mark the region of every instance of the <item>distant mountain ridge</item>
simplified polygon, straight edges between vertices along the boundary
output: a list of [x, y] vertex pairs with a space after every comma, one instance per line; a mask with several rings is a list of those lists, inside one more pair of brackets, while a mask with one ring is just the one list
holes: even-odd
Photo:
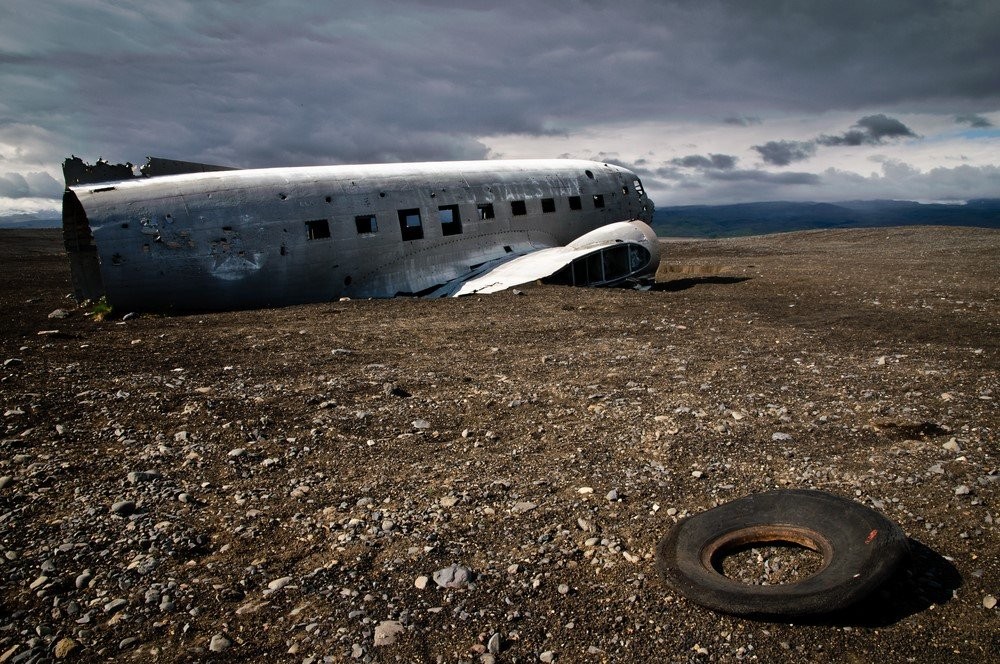
[[964, 204], [928, 204], [909, 201], [882, 200], [850, 201], [834, 203], [799, 202], [763, 202], [722, 205], [701, 205], [658, 207], [654, 212], [653, 226], [660, 237], [729, 237], [767, 234], [800, 230], [917, 225], [971, 226], [1000, 229], [1000, 199], [973, 199]]

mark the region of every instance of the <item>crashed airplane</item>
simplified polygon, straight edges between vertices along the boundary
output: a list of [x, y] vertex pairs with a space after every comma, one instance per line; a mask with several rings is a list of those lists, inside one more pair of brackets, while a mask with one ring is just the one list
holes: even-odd
[[135, 176], [130, 165], [111, 165], [103, 160], [92, 166], [73, 156], [64, 163], [63, 231], [78, 300], [104, 298], [118, 310], [181, 311], [245, 309], [355, 298], [380, 298], [406, 295], [440, 297], [492, 292], [536, 280], [575, 286], [609, 286], [651, 283], [659, 263], [659, 245], [650, 224], [654, 208], [637, 176], [626, 168], [585, 160], [507, 160], [411, 163], [241, 170], [153, 158]]

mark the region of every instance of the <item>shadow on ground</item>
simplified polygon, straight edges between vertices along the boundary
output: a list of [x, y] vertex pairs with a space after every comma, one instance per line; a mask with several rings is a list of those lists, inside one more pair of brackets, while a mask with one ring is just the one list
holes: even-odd
[[672, 292], [684, 290], [700, 285], [724, 284], [735, 284], [750, 280], [752, 277], [734, 277], [718, 276], [712, 276], [694, 277], [670, 280], [670, 281], [656, 283], [651, 289], [655, 291], [665, 291]]
[[885, 584], [866, 599], [853, 606], [835, 613], [808, 619], [794, 620], [797, 624], [862, 627], [873, 628], [887, 627], [915, 614], [925, 611], [932, 605], [943, 605], [952, 599], [954, 591], [962, 586], [962, 578], [956, 567], [948, 560], [911, 537], [908, 541], [910, 549], [909, 559], [901, 564], [900, 568]]

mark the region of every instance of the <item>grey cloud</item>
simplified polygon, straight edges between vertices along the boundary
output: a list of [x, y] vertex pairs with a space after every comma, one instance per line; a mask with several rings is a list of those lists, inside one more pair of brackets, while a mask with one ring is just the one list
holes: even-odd
[[728, 170], [734, 168], [737, 161], [737, 157], [731, 155], [717, 154], [709, 154], [707, 157], [702, 155], [690, 155], [683, 157], [672, 159], [670, 163], [677, 166], [702, 170]]
[[669, 180], [682, 180], [686, 179], [686, 175], [679, 169], [665, 166], [656, 169], [651, 173], [657, 177]]
[[0, 177], [0, 196], [11, 198], [22, 198], [31, 196], [29, 185], [24, 177], [18, 173], [9, 172]]
[[61, 194], [63, 186], [50, 175], [44, 172], [30, 172], [23, 174], [15, 172], [8, 172], [0, 177], [0, 197], [11, 198], [55, 198]]
[[877, 114], [861, 117], [853, 128], [839, 136], [821, 135], [815, 139], [816, 143], [827, 146], [852, 146], [881, 144], [885, 139], [911, 137], [917, 136], [913, 131], [900, 121], [882, 114]]
[[788, 172], [776, 173], [760, 170], [736, 170], [727, 172], [713, 172], [706, 175], [711, 179], [725, 181], [749, 181], [785, 185], [817, 185], [821, 183], [821, 177], [813, 173], [803, 172]]
[[781, 140], [779, 141], [770, 141], [762, 145], [751, 146], [762, 156], [764, 162], [779, 166], [786, 166], [793, 162], [805, 160], [813, 156], [816, 150], [815, 144], [808, 141], [804, 142], [800, 141]]
[[972, 128], [989, 128], [994, 126], [990, 120], [978, 114], [964, 114], [955, 116], [956, 123], [963, 124], [967, 124]]
[[748, 126], [762, 125], [762, 121], [759, 117], [751, 116], [731, 116], [723, 119], [723, 123], [730, 125], [747, 127]]
[[803, 173], [772, 173], [756, 170], [713, 173], [709, 176], [695, 179], [679, 179], [655, 188], [647, 181], [647, 188], [659, 206], [703, 203], [718, 204], [751, 201], [784, 200], [830, 202], [865, 199], [936, 200], [966, 200], [974, 198], [995, 198], [1000, 188], [1000, 166], [976, 166], [962, 165], [952, 168], [941, 167], [923, 171], [901, 161], [887, 160], [881, 164], [881, 171], [867, 176], [834, 168], [825, 169], [821, 174]]

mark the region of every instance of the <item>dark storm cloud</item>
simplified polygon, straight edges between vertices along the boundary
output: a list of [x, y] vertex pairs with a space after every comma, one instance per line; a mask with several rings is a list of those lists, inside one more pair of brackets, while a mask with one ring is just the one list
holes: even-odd
[[[20, 174], [54, 168], [68, 154], [139, 162], [146, 154], [246, 166], [479, 158], [491, 156], [486, 137], [498, 135], [549, 136], [585, 131], [600, 137], [600, 126], [709, 121], [753, 129], [765, 118], [872, 108], [954, 114], [1000, 107], [995, 62], [1000, 61], [1000, 4], [992, 0], [926, 0], [915, 11], [911, 0], [821, 0], [817, 2], [718, 0], [624, 0], [620, 2], [451, 2], [447, 0], [250, 3], [240, 0], [115, 0], [6, 0], [0, 4], [0, 25], [7, 27], [0, 48], [0, 152]], [[874, 120], [823, 138], [837, 145], [904, 137]], [[709, 162], [674, 168], [737, 170], [708, 156]], [[617, 148], [594, 143], [594, 150]]]
[[704, 118], [707, 106], [734, 124], [755, 125], [758, 113], [825, 110], [911, 103], [930, 108], [1000, 102], [994, 63], [1000, 59], [1000, 4], [986, 0], [925, 3], [915, 12], [908, 0], [845, 0], [820, 3], [632, 0], [617, 4], [513, 1], [505, 3], [394, 2], [336, 3], [331, 7], [290, 0], [278, 10], [266, 3], [177, 0], [160, 3], [7, 0], [0, 9], [0, 23], [18, 28], [3, 42], [0, 117], [18, 115], [59, 134], [51, 152], [107, 153], [110, 158], [139, 158], [148, 151], [193, 158], [221, 157], [239, 165], [368, 161], [486, 156], [478, 136], [505, 133], [547, 135], [598, 122]]
[[816, 151], [815, 143], [808, 141], [799, 141], [781, 140], [779, 141], [770, 141], [762, 145], [756, 145], [751, 147], [760, 154], [765, 162], [778, 166], [785, 166], [797, 161], [801, 161], [812, 157]]
[[969, 125], [972, 128], [989, 128], [994, 126], [990, 120], [978, 114], [965, 114], [955, 116], [956, 123]]
[[721, 154], [709, 154], [708, 156], [698, 155], [690, 155], [683, 157], [672, 159], [670, 163], [676, 166], [687, 168], [693, 168], [703, 170], [728, 170], [735, 167], [737, 160], [736, 156]]
[[828, 146], [844, 146], [877, 145], [888, 139], [918, 136], [913, 131], [897, 119], [891, 118], [883, 114], [864, 116], [856, 123], [854, 127], [843, 134], [838, 136], [822, 135], [814, 139], [817, 144]]

